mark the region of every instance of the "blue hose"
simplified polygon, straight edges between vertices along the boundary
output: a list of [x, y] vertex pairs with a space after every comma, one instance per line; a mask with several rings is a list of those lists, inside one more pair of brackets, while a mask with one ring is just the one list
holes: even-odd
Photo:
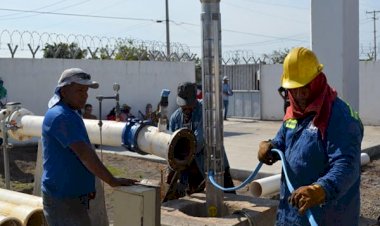
[[261, 167], [262, 167], [263, 163], [261, 161], [256, 168], [249, 176], [245, 181], [238, 186], [234, 187], [225, 188], [219, 185], [214, 179], [214, 171], [210, 170], [208, 173], [208, 178], [213, 185], [215, 187], [223, 191], [234, 191], [244, 187], [245, 186], [253, 180], [256, 176]]
[[[287, 171], [286, 163], [284, 154], [283, 153], [283, 152], [277, 149], [272, 149], [272, 152], [274, 152], [278, 153], [282, 161], [282, 166], [285, 178], [286, 183], [288, 188], [291, 194], [294, 190], [295, 190], [288, 176]], [[306, 212], [307, 217], [311, 226], [318, 226], [314, 217], [310, 209], [309, 208]]]
[[[264, 163], [260, 162], [257, 166], [256, 168], [246, 180], [238, 186], [235, 187], [225, 188], [216, 183], [214, 179], [214, 171], [210, 170], [208, 173], [208, 178], [213, 186], [223, 191], [234, 191], [239, 189], [245, 186], [253, 180]], [[295, 190], [288, 177], [286, 164], [285, 157], [282, 151], [281, 151], [277, 149], [273, 149], [270, 151], [278, 153], [283, 163], [282, 166], [287, 186], [291, 194], [294, 190]], [[307, 217], [311, 226], [318, 226], [314, 217], [310, 209], [309, 208], [306, 212]]]

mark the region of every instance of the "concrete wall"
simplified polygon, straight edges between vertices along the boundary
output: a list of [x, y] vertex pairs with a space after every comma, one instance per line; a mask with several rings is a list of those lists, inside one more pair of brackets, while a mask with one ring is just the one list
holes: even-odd
[[[380, 125], [380, 106], [379, 102], [380, 90], [378, 87], [380, 83], [380, 61], [375, 62], [360, 62], [359, 65], [360, 70], [359, 73], [359, 110], [360, 116], [364, 124], [369, 125]], [[282, 65], [276, 64], [274, 65], [262, 65], [262, 68], [260, 80], [262, 96], [261, 97], [261, 105], [262, 113], [261, 111], [262, 120], [281, 120], [283, 115], [283, 102], [276, 89], [280, 86], [280, 79], [282, 72]], [[332, 79], [330, 75], [326, 73], [327, 79], [331, 86], [333, 86], [330, 81]], [[338, 96], [342, 96], [338, 91]]]
[[261, 116], [262, 120], [281, 120], [283, 116], [283, 100], [278, 93], [277, 89], [282, 85], [280, 80], [282, 72], [282, 64], [275, 64], [273, 65], [261, 65], [260, 81], [261, 101]]
[[364, 124], [369, 125], [380, 125], [380, 103], [379, 99], [380, 95], [380, 90], [379, 86], [380, 82], [380, 61], [372, 62], [360, 62], [359, 71], [360, 76], [359, 81], [360, 88], [359, 89], [359, 96], [360, 100], [359, 102], [360, 116]]
[[[98, 102], [95, 98], [96, 95], [115, 95], [112, 87], [115, 82], [120, 84], [120, 104], [126, 103], [132, 107], [132, 112], [136, 117], [138, 114], [138, 110], [145, 111], [145, 105], [149, 102], [155, 107], [159, 100], [162, 88], [166, 88], [171, 90], [169, 102], [169, 109], [170, 113], [176, 109], [176, 89], [179, 82], [186, 81], [195, 81], [195, 73], [194, 64], [190, 62], [185, 62], [131, 61], [71, 60], [65, 59], [0, 59], [0, 75], [4, 81], [4, 85], [8, 91], [8, 97], [7, 101], [21, 102], [23, 106], [38, 115], [43, 115], [47, 109], [47, 104], [53, 93], [60, 75], [64, 69], [72, 67], [78, 67], [83, 69], [92, 75], [92, 78], [100, 83], [99, 89], [89, 89], [89, 95], [88, 102], [92, 104], [94, 109], [93, 114], [98, 115]], [[103, 100], [103, 118], [115, 105], [115, 100]]]
[[358, 79], [359, 70], [359, 0], [311, 0], [311, 43], [312, 49], [316, 54], [320, 62], [325, 65], [324, 71], [329, 77], [330, 84], [335, 87], [341, 97], [348, 101], [353, 108], [359, 110], [359, 77]]

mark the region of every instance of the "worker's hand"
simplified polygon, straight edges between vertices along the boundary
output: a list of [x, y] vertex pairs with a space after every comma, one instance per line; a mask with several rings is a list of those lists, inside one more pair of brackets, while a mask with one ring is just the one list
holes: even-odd
[[299, 213], [302, 215], [306, 212], [305, 211], [311, 207], [324, 203], [325, 199], [325, 192], [322, 186], [321, 186], [317, 184], [307, 186], [303, 186], [294, 191], [291, 195], [288, 200], [291, 205], [298, 208]]
[[129, 186], [134, 185], [138, 182], [140, 181], [138, 181], [133, 179], [121, 178], [114, 178], [114, 180], [110, 183], [108, 184], [112, 187], [123, 186]]
[[259, 143], [258, 159], [259, 161], [264, 163], [268, 165], [271, 165], [276, 162], [279, 158], [278, 154], [271, 151], [271, 150], [274, 146], [272, 145], [270, 141], [263, 141]]

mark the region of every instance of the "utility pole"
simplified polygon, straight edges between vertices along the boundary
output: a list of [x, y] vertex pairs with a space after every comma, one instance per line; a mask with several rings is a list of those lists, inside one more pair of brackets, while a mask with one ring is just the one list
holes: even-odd
[[164, 0], [166, 1], [166, 41], [167, 53], [166, 51], [167, 56], [167, 60], [171, 59], [170, 58], [170, 42], [169, 25], [169, 11], [168, 0]]
[[378, 18], [376, 16], [377, 13], [380, 13], [380, 11], [375, 11], [376, 10], [372, 11], [366, 11], [367, 14], [373, 14], [372, 18], [374, 23], [373, 22], [374, 28], [374, 61], [378, 60], [377, 59], [377, 51], [376, 36], [376, 21]]

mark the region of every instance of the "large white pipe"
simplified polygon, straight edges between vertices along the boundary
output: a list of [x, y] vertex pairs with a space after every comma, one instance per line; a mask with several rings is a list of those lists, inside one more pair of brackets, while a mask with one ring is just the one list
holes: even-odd
[[22, 225], [21, 221], [16, 218], [7, 216], [4, 216], [0, 214], [0, 226], [22, 226]]
[[175, 131], [170, 137], [165, 133], [160, 132], [159, 128], [151, 126], [144, 126], [140, 131], [137, 136], [137, 144], [139, 148], [145, 152], [167, 159], [169, 164], [173, 169], [178, 170], [182, 170], [186, 168], [190, 164], [193, 157], [196, 143], [195, 142], [195, 136], [193, 140], [193, 135], [190, 130], [186, 129], [182, 129]]
[[[42, 132], [42, 125], [44, 117], [43, 116], [25, 115], [20, 118], [20, 128], [16, 130], [9, 132], [11, 137], [21, 141], [30, 139], [32, 137], [40, 137]], [[102, 141], [104, 145], [115, 146], [121, 146], [122, 142], [121, 138], [125, 123], [121, 122], [111, 121], [104, 120], [102, 127]], [[83, 119], [84, 123], [90, 139], [91, 143], [100, 144], [100, 133], [99, 129], [98, 120]]]
[[43, 211], [42, 198], [35, 196], [5, 189], [0, 189], [0, 215], [6, 216], [10, 216], [19, 219], [23, 225], [33, 226], [37, 226], [43, 225], [44, 220]]
[[21, 221], [22, 225], [29, 226], [39, 226], [44, 224], [44, 217], [42, 208], [40, 207], [33, 206], [26, 203], [19, 205], [12, 203], [0, 201], [0, 211], [1, 215], [10, 216], [8, 217], [13, 217]]
[[5, 202], [12, 203], [17, 205], [21, 205], [27, 203], [31, 206], [40, 207], [42, 208], [43, 204], [42, 203], [42, 198], [40, 197], [27, 194], [19, 192], [11, 191], [12, 190], [2, 189], [0, 187], [0, 201]]
[[[255, 197], [265, 196], [273, 194], [278, 193], [280, 188], [281, 174], [277, 174], [275, 175], [259, 179], [254, 181], [250, 183], [249, 188], [250, 194]], [[368, 154], [366, 153], [361, 153], [361, 164], [362, 166], [367, 164], [370, 162], [370, 158]]]
[[[165, 131], [163, 132], [152, 126], [135, 124], [141, 126], [135, 131], [137, 135], [136, 137], [137, 149], [147, 153], [159, 156], [167, 160], [171, 167], [176, 170], [187, 166], [191, 161], [194, 155], [196, 142], [195, 137], [191, 131], [184, 128], [172, 133]], [[10, 115], [9, 120], [17, 127], [14, 129], [8, 130], [8, 135], [14, 139], [22, 141], [30, 139], [32, 137], [40, 137], [42, 132], [42, 125], [44, 117], [40, 116], [35, 116], [29, 111], [23, 108], [21, 108]], [[112, 146], [120, 146], [123, 142], [122, 138], [124, 130], [126, 126], [126, 122], [120, 122], [104, 120], [102, 122], [102, 144]], [[98, 120], [83, 119], [91, 143], [100, 144], [100, 132], [98, 122]], [[132, 136], [132, 140], [136, 139]]]

